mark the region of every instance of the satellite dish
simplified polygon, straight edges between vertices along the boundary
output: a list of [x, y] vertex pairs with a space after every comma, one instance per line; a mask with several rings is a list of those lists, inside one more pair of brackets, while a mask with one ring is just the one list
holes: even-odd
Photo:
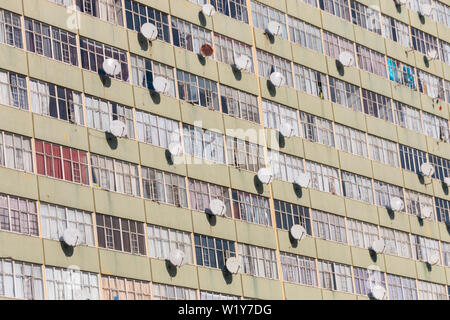
[[372, 297], [378, 300], [382, 300], [385, 298], [386, 292], [385, 288], [380, 285], [375, 285], [371, 288], [371, 292]]
[[449, 187], [450, 187], [450, 177], [445, 177], [444, 179], [444, 183]]
[[156, 40], [158, 36], [158, 30], [156, 26], [153, 24], [148, 22], [146, 23], [145, 23], [141, 26], [140, 31], [145, 38], [151, 41]]
[[430, 16], [433, 9], [431, 5], [425, 3], [420, 5], [419, 12], [422, 16]]
[[303, 188], [308, 188], [310, 184], [311, 180], [311, 177], [309, 173], [305, 173], [301, 172], [299, 174], [295, 175], [294, 180], [294, 182], [298, 185]]
[[307, 233], [303, 226], [302, 226], [298, 224], [294, 224], [290, 229], [290, 233], [293, 239], [300, 241], [304, 239]]
[[251, 58], [246, 55], [242, 55], [235, 59], [235, 67], [239, 70], [244, 70], [248, 72], [250, 72], [252, 64]]
[[433, 165], [427, 162], [424, 162], [420, 167], [420, 171], [424, 176], [431, 177], [435, 172]]
[[347, 51], [342, 51], [339, 55], [338, 61], [342, 63], [341, 64], [348, 67], [354, 65], [354, 55], [351, 53]]
[[280, 87], [284, 85], [285, 85], [285, 79], [283, 75], [279, 72], [274, 72], [270, 74], [270, 80], [272, 84], [276, 87]]
[[81, 244], [81, 235], [78, 229], [72, 228], [68, 227], [70, 228], [65, 229], [64, 233], [63, 234], [63, 240], [67, 245], [71, 247], [75, 247], [80, 244]]
[[404, 206], [404, 203], [402, 199], [398, 197], [392, 197], [390, 200], [390, 208], [394, 211], [399, 211], [403, 210]]
[[126, 137], [127, 135], [127, 130], [126, 126], [122, 121], [118, 120], [112, 120], [110, 124], [110, 133], [116, 137]]
[[241, 266], [239, 261], [238, 258], [234, 257], [231, 257], [226, 260], [226, 267], [229, 272], [233, 274], [235, 274], [239, 272]]
[[281, 36], [282, 34], [282, 28], [281, 24], [275, 21], [269, 21], [267, 28], [267, 32], [272, 35], [277, 36]]
[[435, 49], [431, 49], [427, 51], [427, 57], [431, 60], [435, 60], [439, 58], [438, 51]]
[[378, 254], [380, 254], [384, 252], [385, 247], [385, 243], [383, 239], [378, 239], [374, 241], [373, 242], [369, 249], [370, 249]]
[[218, 216], [224, 216], [226, 212], [226, 207], [223, 201], [219, 199], [214, 199], [210, 201], [209, 208], [212, 214]]
[[214, 7], [210, 4], [204, 4], [202, 7], [202, 13], [206, 16], [210, 17], [214, 15], [216, 11]]
[[427, 262], [431, 265], [435, 265], [440, 262], [440, 257], [439, 253], [435, 252], [433, 253], [428, 257]]
[[273, 173], [271, 168], [260, 168], [257, 173], [257, 176], [260, 181], [265, 184], [268, 184], [272, 182], [273, 180]]
[[284, 123], [281, 123], [279, 131], [283, 136], [284, 137], [289, 138], [293, 136], [295, 132], [294, 133], [294, 129], [291, 124], [287, 122], [282, 122]]
[[180, 267], [185, 264], [185, 256], [184, 252], [178, 249], [175, 249], [170, 252], [169, 259], [170, 262], [173, 266]]
[[181, 143], [177, 142], [173, 142], [169, 143], [168, 149], [171, 155], [174, 156], [180, 156], [182, 154], [183, 150]]
[[410, 1], [408, 0], [394, 0], [395, 3], [401, 5], [405, 5]]
[[105, 59], [102, 66], [105, 73], [109, 75], [110, 76], [117, 76], [121, 71], [121, 66], [119, 62], [115, 59], [111, 58], [107, 58], [109, 59]]
[[423, 218], [427, 219], [431, 218], [431, 217], [433, 213], [433, 207], [429, 205], [421, 205], [420, 208], [420, 216]]
[[154, 87], [156, 92], [163, 94], [168, 95], [170, 91], [170, 83], [166, 78], [159, 76], [157, 77], [155, 77], [153, 81], [153, 87]]
[[203, 44], [200, 49], [202, 55], [206, 57], [212, 56], [214, 52], [214, 51], [211, 45], [207, 44]]

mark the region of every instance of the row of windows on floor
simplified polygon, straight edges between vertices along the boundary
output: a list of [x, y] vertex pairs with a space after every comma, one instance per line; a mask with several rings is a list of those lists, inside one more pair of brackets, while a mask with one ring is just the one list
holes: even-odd
[[[0, 229], [7, 231], [36, 236], [41, 232], [43, 237], [52, 240], [60, 240], [67, 228], [79, 229], [80, 236], [79, 240], [82, 245], [104, 248], [168, 260], [171, 249], [179, 249], [185, 252], [186, 263], [217, 268], [223, 268], [224, 259], [235, 253], [235, 242], [154, 225], [147, 225], [142, 222], [96, 213], [94, 222], [93, 213], [43, 202], [39, 203], [40, 221], [37, 211], [37, 202], [19, 197], [0, 194]], [[309, 236], [341, 243], [369, 250], [376, 239], [383, 239], [385, 243], [384, 253], [421, 261], [430, 261], [431, 257], [438, 256], [440, 265], [450, 266], [450, 243], [337, 215], [274, 199], [276, 226], [282, 230], [289, 230], [295, 224], [302, 225]], [[271, 225], [271, 214], [267, 203], [267, 199], [242, 192], [233, 190], [232, 204], [235, 218], [249, 221], [264, 220], [266, 225]], [[244, 272], [252, 275], [278, 279], [277, 271], [270, 269], [276, 265], [276, 250], [238, 243], [239, 253], [251, 260], [266, 260], [257, 268], [244, 268]], [[207, 206], [208, 198], [194, 192], [191, 196], [195, 203]], [[226, 203], [228, 212], [232, 210], [229, 199]], [[195, 261], [193, 254], [195, 250]], [[148, 242], [146, 247], [146, 237]]]
[[[102, 70], [102, 64], [105, 58], [113, 57], [121, 63], [121, 71], [115, 78], [128, 82], [130, 78], [127, 52], [80, 36], [80, 55], [78, 54], [77, 35], [25, 17], [26, 26], [27, 50], [61, 61], [77, 65], [80, 56], [82, 67], [90, 71], [98, 72]], [[352, 42], [329, 32], [323, 31], [325, 54], [337, 59], [342, 50], [351, 51], [354, 57], [356, 50], [358, 64], [361, 69], [374, 73], [408, 87], [433, 97], [450, 102], [450, 82], [439, 77], [413, 67], [360, 45]], [[215, 58], [219, 61], [229, 64], [234, 64], [236, 58], [242, 54], [252, 57], [252, 51], [251, 46], [221, 35], [213, 35], [207, 30], [176, 18], [172, 18], [172, 31], [178, 40], [173, 44], [200, 54], [200, 47], [206, 43], [215, 46]], [[302, 66], [264, 51], [256, 49], [260, 77], [268, 78], [272, 72], [277, 71], [283, 74], [288, 86], [305, 91], [316, 91], [316, 95], [328, 99], [327, 90], [333, 86], [332, 80], [328, 85], [326, 76], [313, 70], [309, 71], [307, 75], [303, 75], [306, 69]], [[215, 100], [213, 93], [217, 83], [187, 74], [178, 81], [178, 97], [216, 110], [218, 106], [217, 94]], [[152, 78], [152, 62], [143, 58], [131, 56], [132, 83], [153, 89]], [[9, 32], [11, 39], [5, 36], [3, 42], [23, 48], [21, 29], [14, 32]], [[198, 87], [203, 86], [212, 90], [211, 97], [202, 103], [199, 99]], [[158, 64], [156, 70], [171, 79], [170, 73], [174, 73], [170, 67]], [[441, 42], [441, 47], [448, 51], [444, 56], [450, 56], [450, 44]], [[315, 87], [309, 89], [301, 77], [307, 77], [308, 81], [315, 83]], [[378, 117], [392, 122], [392, 111], [391, 116], [387, 115]], [[16, 16], [17, 24], [20, 28], [20, 16]], [[175, 96], [175, 89], [172, 83], [171, 94]], [[5, 16], [14, 14], [4, 11]], [[356, 104], [353, 108], [361, 110]]]
[[[189, 288], [127, 278], [111, 276], [84, 271], [74, 268], [60, 268], [0, 258], [0, 296], [12, 298], [35, 300], [43, 299], [54, 300], [95, 300], [99, 299], [108, 300], [167, 300], [194, 300], [198, 297], [202, 300], [239, 300], [240, 296], [200, 290]], [[373, 289], [377, 286], [381, 286], [387, 291], [384, 299], [395, 300], [447, 300], [450, 289], [444, 285], [382, 272], [375, 268], [364, 268], [353, 266], [286, 253], [281, 253], [281, 260], [283, 280], [299, 284], [367, 296], [371, 296]], [[44, 296], [44, 282], [46, 288]]]

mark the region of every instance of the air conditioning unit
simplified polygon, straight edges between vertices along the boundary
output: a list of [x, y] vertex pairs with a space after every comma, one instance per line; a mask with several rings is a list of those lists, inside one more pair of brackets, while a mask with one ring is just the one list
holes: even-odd
[[298, 185], [303, 188], [308, 188], [310, 185], [311, 181], [311, 177], [309, 173], [305, 173], [301, 172], [300, 173], [294, 176], [294, 182]]
[[298, 224], [294, 224], [290, 229], [290, 235], [291, 235], [293, 239], [300, 241], [304, 239], [307, 233], [303, 226], [302, 226]]
[[126, 137], [127, 135], [127, 129], [125, 123], [119, 120], [112, 120], [110, 124], [110, 127], [109, 132], [116, 137]]
[[437, 50], [435, 49], [431, 49], [427, 51], [427, 56], [429, 60], [435, 60], [439, 58], [439, 55]]
[[170, 83], [166, 78], [159, 76], [158, 76], [154, 78], [153, 82], [153, 86], [156, 92], [161, 93], [159, 94], [169, 95], [170, 91]]
[[370, 246], [369, 249], [379, 254], [383, 253], [385, 248], [385, 241], [382, 239], [378, 239], [374, 241], [373, 242]]
[[217, 216], [224, 216], [226, 213], [226, 207], [223, 201], [219, 199], [214, 199], [210, 201], [209, 208], [210, 213]]
[[355, 60], [354, 55], [350, 52], [346, 51], [342, 51], [339, 55], [338, 60], [341, 64], [347, 67], [350, 66], [354, 65]]
[[231, 257], [226, 260], [226, 268], [230, 273], [234, 274], [238, 273], [241, 267], [240, 263], [237, 257]]
[[185, 263], [185, 253], [182, 251], [178, 249], [174, 249], [173, 251], [172, 249], [169, 255], [169, 260], [172, 265], [176, 267], [180, 267], [184, 265]]
[[435, 172], [434, 166], [431, 163], [425, 162], [421, 164], [420, 169], [421, 174], [428, 177], [432, 177]]
[[140, 31], [143, 36], [150, 41], [156, 40], [158, 36], [158, 31], [157, 27], [153, 24], [149, 22], [142, 24], [140, 30]]
[[269, 34], [273, 36], [281, 36], [282, 34], [282, 27], [280, 23], [276, 21], [269, 21], [267, 28], [266, 33]]
[[433, 207], [430, 205], [420, 205], [420, 217], [424, 219], [430, 219], [432, 217], [433, 213]]
[[214, 7], [210, 4], [207, 3], [202, 6], [202, 13], [206, 16], [210, 17], [214, 15], [216, 11]]
[[115, 59], [111, 58], [108, 58], [104, 60], [102, 66], [103, 71], [108, 75], [114, 77], [121, 73], [121, 66], [119, 62]]
[[375, 285], [371, 288], [371, 292], [370, 293], [372, 297], [378, 300], [382, 300], [384, 299], [386, 295], [386, 291], [384, 287], [380, 285]]
[[64, 242], [65, 243], [69, 246], [71, 247], [75, 247], [81, 244], [81, 240], [82, 241], [80, 232], [78, 229], [69, 227], [70, 228], [68, 228], [64, 230], [62, 238]]
[[276, 87], [280, 87], [285, 85], [286, 81], [285, 82], [285, 77], [279, 72], [274, 72], [270, 74], [270, 78], [269, 78], [271, 83]]
[[402, 199], [394, 196], [390, 200], [390, 209], [394, 211], [399, 211], [403, 210], [404, 206], [404, 203]]
[[274, 174], [271, 168], [260, 168], [257, 173], [257, 176], [260, 181], [264, 184], [268, 184], [272, 182], [274, 177]]
[[279, 131], [283, 137], [289, 138], [293, 136], [295, 132], [294, 129], [291, 124], [287, 122], [282, 122], [280, 126]]
[[249, 72], [251, 71], [252, 63], [251, 58], [246, 55], [242, 55], [235, 59], [235, 67], [236, 69], [241, 71], [243, 70]]

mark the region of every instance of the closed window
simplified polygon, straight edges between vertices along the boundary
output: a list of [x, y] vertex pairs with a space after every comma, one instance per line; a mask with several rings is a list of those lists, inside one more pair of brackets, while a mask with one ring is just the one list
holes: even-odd
[[0, 194], [0, 229], [6, 231], [10, 231], [28, 235], [39, 236], [39, 229], [37, 212], [36, 201], [4, 194]]
[[317, 287], [317, 274], [315, 262], [315, 259], [303, 256], [291, 254], [290, 253], [280, 252], [281, 265], [283, 281], [298, 283], [304, 285], [312, 286]]
[[[420, 216], [425, 207], [431, 207], [433, 210], [433, 204], [432, 197], [428, 195], [417, 192], [411, 190], [405, 189], [405, 193], [406, 207], [408, 213], [411, 214], [415, 215]], [[434, 219], [434, 209], [431, 218]]]
[[394, 123], [393, 114], [391, 102], [391, 99], [387, 97], [371, 91], [362, 88], [362, 97], [363, 101], [364, 113], [365, 113], [380, 119]]
[[364, 157], [368, 157], [367, 145], [366, 140], [366, 136], [364, 132], [356, 129], [335, 123], [334, 127], [336, 139], [336, 147], [341, 150]]
[[235, 218], [245, 221], [259, 224], [267, 226], [272, 226], [269, 199], [265, 197], [236, 190], [232, 190], [233, 208]]
[[179, 98], [193, 104], [202, 106], [212, 110], [218, 111], [220, 110], [218, 96], [217, 87], [217, 83], [211, 80], [201, 77], [179, 70], [177, 70], [177, 82]]
[[[381, 207], [390, 208], [391, 206], [390, 204], [392, 199], [395, 197], [399, 198], [404, 203], [403, 189], [402, 188], [382, 181], [374, 180], [374, 187], [376, 204]], [[400, 211], [405, 211], [405, 205]]]
[[22, 29], [21, 23], [21, 19], [20, 15], [1, 9], [0, 12], [0, 43], [7, 44], [19, 48], [23, 48]]
[[444, 285], [418, 280], [417, 284], [418, 294], [418, 300], [448, 300], [447, 296], [446, 287], [445, 285]]
[[389, 300], [418, 300], [416, 285], [416, 280], [411, 278], [404, 277], [390, 274], [387, 274], [387, 281], [389, 292]]
[[379, 161], [385, 164], [397, 167], [399, 167], [398, 153], [397, 148], [397, 143], [378, 137], [372, 135], [368, 135], [369, 146], [370, 154], [370, 158], [373, 160]]
[[178, 47], [180, 47], [198, 54], [201, 54], [200, 48], [205, 44], [212, 46], [212, 40], [210, 31], [206, 29], [190, 23], [172, 16], [171, 19], [173, 44]]
[[373, 7], [368, 7], [356, 1], [352, 0], [350, 2], [351, 6], [351, 10], [352, 22], [357, 25], [361, 26], [363, 28], [381, 35], [380, 12]]
[[244, 43], [228, 37], [218, 34], [214, 34], [214, 40], [215, 56], [218, 61], [231, 65], [235, 65], [235, 60], [242, 55], [249, 57], [252, 62], [250, 71], [254, 73], [253, 58], [251, 46]]
[[32, 148], [31, 147], [31, 138], [26, 137], [19, 135], [2, 131], [0, 131], [0, 165], [12, 169], [23, 170], [27, 172], [33, 172]]
[[260, 77], [266, 78], [270, 78], [270, 75], [274, 72], [278, 72], [282, 74], [285, 80], [286, 85], [290, 87], [294, 87], [293, 80], [293, 75], [291, 63], [289, 60], [282, 58], [261, 50], [257, 49], [258, 71]]
[[246, 0], [189, 0], [189, 1], [197, 4], [202, 5], [209, 3], [219, 12], [232, 18], [245, 23], [248, 23], [248, 14]]
[[324, 239], [343, 243], [347, 243], [346, 229], [344, 217], [332, 214], [317, 210], [312, 209], [311, 212], [314, 234], [314, 236], [320, 238]]
[[214, 268], [223, 269], [227, 258], [236, 256], [235, 246], [234, 242], [226, 240], [203, 235], [198, 234], [194, 234], [195, 247], [196, 261], [197, 265], [202, 266]]
[[358, 66], [362, 69], [380, 76], [387, 79], [385, 55], [384, 55], [366, 47], [357, 44], [356, 49], [358, 61]]
[[439, 246], [439, 241], [429, 238], [413, 234], [411, 234], [412, 249], [413, 255], [413, 259], [421, 261], [428, 261], [433, 255], [437, 255], [439, 258], [439, 263], [437, 264], [442, 264]]
[[268, 100], [262, 99], [262, 103], [264, 120], [264, 126], [277, 130], [281, 129], [280, 128], [282, 123], [288, 123], [291, 127], [293, 131], [295, 136], [299, 136], [298, 118], [297, 111], [294, 109]]
[[77, 0], [76, 2], [78, 11], [79, 10], [82, 12], [101, 19], [111, 23], [123, 26], [123, 17], [122, 0]]
[[259, 110], [258, 106], [257, 97], [251, 94], [229, 87], [220, 84], [220, 99], [223, 113], [260, 124]]
[[356, 294], [364, 295], [368, 295], [372, 293], [372, 291], [376, 286], [380, 286], [386, 289], [385, 276], [383, 272], [376, 270], [357, 267], [354, 266], [353, 269], [355, 284]]
[[301, 136], [306, 139], [329, 146], [334, 147], [334, 143], [333, 126], [331, 121], [308, 113], [300, 112]]
[[441, 241], [442, 254], [443, 258], [443, 265], [448, 266], [450, 266], [450, 243], [448, 242]]
[[[327, 31], [323, 30], [323, 35], [324, 49], [325, 55], [329, 56], [335, 59], [339, 59], [341, 52], [346, 51], [350, 53], [355, 59], [355, 53], [354, 46], [353, 42], [342, 37]], [[356, 66], [356, 62], [353, 62], [352, 66]]]
[[400, 158], [401, 162], [401, 166], [403, 169], [411, 171], [420, 174], [420, 167], [423, 163], [427, 161], [426, 153], [420, 150], [414, 148], [399, 144]]
[[228, 136], [226, 137], [227, 151], [227, 164], [242, 169], [257, 172], [260, 168], [265, 166], [264, 154], [264, 150], [263, 146], [233, 137]]
[[284, 201], [274, 199], [274, 205], [276, 224], [277, 228], [289, 231], [293, 225], [298, 224], [304, 227], [308, 235], [312, 235], [311, 222], [310, 212], [308, 207], [301, 206], [296, 204], [289, 203]]
[[433, 18], [438, 22], [449, 27], [450, 27], [450, 6], [447, 5], [442, 2], [435, 0], [434, 3]]
[[350, 22], [350, 12], [348, 0], [319, 0], [319, 4], [320, 8], [321, 9], [329, 13], [346, 20]]
[[177, 249], [185, 253], [184, 261], [189, 264], [193, 264], [193, 257], [192, 253], [193, 251], [190, 233], [169, 228], [153, 225], [148, 225], [147, 229], [149, 252], [149, 256], [153, 258], [164, 259], [166, 260], [170, 258], [170, 251]]
[[[430, 113], [424, 111], [422, 112], [423, 118], [423, 120], [424, 134], [439, 140], [440, 139], [445, 139], [445, 133], [447, 132], [448, 134], [449, 127], [449, 123], [447, 119], [439, 117]], [[450, 142], [450, 141], [446, 141], [446, 142]]]
[[338, 169], [322, 164], [315, 162], [309, 161], [305, 161], [306, 167], [306, 172], [310, 174], [311, 180], [311, 188], [330, 193], [336, 195], [341, 195], [341, 189], [339, 177], [339, 173]]
[[102, 295], [103, 299], [108, 300], [151, 300], [151, 293], [150, 282], [126, 278], [111, 276], [103, 275], [101, 276], [102, 288]]
[[329, 99], [327, 80], [326, 75], [322, 73], [306, 67], [294, 63], [294, 68], [296, 85], [296, 89], [304, 92], [321, 98], [322, 99]]
[[349, 243], [350, 245], [359, 247], [367, 249], [371, 247], [373, 242], [378, 239], [378, 229], [377, 225], [370, 223], [348, 218], [347, 220]]
[[243, 273], [252, 275], [258, 277], [262, 277], [272, 279], [278, 279], [278, 272], [276, 254], [275, 250], [246, 244], [239, 243], [238, 245], [239, 259], [241, 263]]
[[437, 216], [439, 222], [443, 222], [447, 224], [450, 224], [450, 201], [442, 199], [435, 197], [435, 204]]
[[171, 142], [180, 142], [181, 140], [179, 124], [177, 121], [154, 114], [149, 113], [140, 110], [136, 110], [136, 116], [137, 138], [140, 141], [164, 148], [167, 148]]
[[183, 124], [184, 144], [184, 149], [186, 154], [212, 161], [225, 164], [224, 144], [223, 135], [219, 133], [194, 126], [186, 124]]
[[422, 133], [422, 125], [421, 121], [420, 110], [410, 106], [394, 100], [394, 106], [395, 124], [399, 125], [403, 127], [417, 132]]
[[19, 108], [19, 109], [28, 110], [28, 101], [27, 86], [26, 77], [22, 75], [17, 74], [2, 70], [0, 70], [0, 103], [2, 104]]
[[439, 52], [437, 38], [420, 30], [413, 27], [411, 27], [411, 33], [412, 45], [414, 49], [422, 53], [422, 54], [427, 56], [429, 51], [432, 50], [436, 50], [436, 52]]
[[447, 159], [443, 158], [430, 154], [428, 154], [429, 158], [429, 161], [433, 166], [435, 170], [434, 176], [432, 177], [440, 180], [443, 182], [446, 177], [450, 177], [450, 159]]
[[256, 1], [251, 0], [251, 7], [253, 23], [254, 27], [264, 30], [266, 30], [270, 21], [275, 21], [279, 23], [281, 27], [280, 30], [282, 39], [283, 38], [288, 40], [288, 36], [286, 24], [286, 17], [285, 13]]
[[303, 160], [299, 157], [276, 151], [268, 149], [269, 164], [276, 178], [286, 182], [295, 183], [295, 177], [304, 172]]
[[239, 296], [231, 295], [220, 293], [215, 292], [207, 291], [200, 290], [200, 300], [240, 300], [240, 298]]
[[290, 36], [290, 40], [302, 46], [321, 53], [323, 52], [322, 45], [321, 30], [317, 27], [298, 19], [294, 17], [288, 16], [289, 32]]
[[418, 87], [420, 92], [429, 96], [434, 99], [438, 99], [445, 100], [444, 90], [443, 85], [443, 80], [440, 78], [431, 74], [418, 69], [417, 71], [418, 75]]
[[190, 201], [191, 209], [200, 211], [204, 211], [206, 208], [210, 209], [210, 202], [215, 199], [218, 199], [224, 202], [226, 210], [225, 214], [228, 218], [232, 216], [231, 205], [228, 188], [218, 185], [202, 181], [189, 178], [189, 187]]
[[382, 17], [383, 35], [387, 38], [399, 43], [404, 46], [410, 48], [409, 26], [400, 21], [389, 16], [383, 14]]
[[385, 243], [385, 248], [384, 253], [406, 258], [411, 258], [412, 256], [411, 246], [409, 234], [405, 232], [397, 230], [384, 227], [380, 227], [380, 233]]
[[387, 57], [387, 61], [388, 79], [402, 85], [414, 90], [416, 89], [416, 80], [415, 71], [414, 67], [413, 67], [393, 58]]
[[332, 290], [348, 292], [353, 294], [353, 284], [352, 279], [351, 266], [334, 262], [322, 260], [318, 260], [318, 265], [320, 284], [321, 288]]
[[46, 290], [48, 300], [83, 300], [87, 299], [92, 300], [99, 300], [99, 286], [97, 274], [76, 269], [66, 269], [55, 267], [45, 266]]
[[31, 300], [44, 300], [44, 289], [42, 271], [42, 266], [37, 264], [28, 263], [9, 259], [0, 258], [0, 296], [12, 298]]
[[331, 101], [339, 104], [356, 111], [362, 111], [361, 97], [360, 88], [352, 84], [337, 79], [330, 76], [329, 79], [330, 89], [330, 93]]
[[152, 282], [153, 295], [153, 299], [156, 300], [196, 300], [197, 298], [196, 290], [189, 288], [164, 284], [156, 283]]
[[442, 61], [450, 65], [450, 43], [443, 41], [444, 40], [439, 40], [440, 49], [440, 53]]

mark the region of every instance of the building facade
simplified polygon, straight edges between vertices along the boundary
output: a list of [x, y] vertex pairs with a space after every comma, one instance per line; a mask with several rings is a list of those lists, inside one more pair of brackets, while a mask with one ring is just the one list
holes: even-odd
[[[450, 4], [443, 0], [411, 0], [404, 5], [385, 0], [0, 0], [0, 299], [418, 299], [450, 299], [450, 149], [449, 130], [450, 106]], [[66, 229], [78, 229], [79, 245], [70, 248], [63, 242]], [[152, 23], [158, 30], [157, 40], [148, 41], [140, 31], [143, 23]], [[184, 253], [184, 266], [174, 267], [167, 261], [176, 248]], [[210, 203], [217, 198], [225, 205], [224, 216], [212, 216]], [[119, 67], [113, 76], [106, 76], [103, 62], [112, 57]], [[271, 168], [274, 180], [264, 185], [257, 174], [261, 168]], [[127, 136], [117, 138], [111, 135], [111, 124], [120, 120]], [[237, 257], [241, 269], [234, 275], [225, 270], [230, 257]], [[155, 78], [164, 78], [170, 88], [163, 94], [155, 92]], [[307, 236], [294, 241], [291, 226], [300, 224]], [[203, 4], [211, 2], [217, 12], [211, 17], [201, 13]], [[171, 155], [168, 149], [174, 143], [183, 148], [180, 155]], [[381, 238], [383, 246], [378, 253], [372, 250]], [[303, 187], [297, 185], [299, 175], [308, 181]], [[251, 61], [240, 71], [238, 60]], [[275, 87], [274, 74], [285, 83]], [[213, 55], [204, 54], [211, 46]]]

